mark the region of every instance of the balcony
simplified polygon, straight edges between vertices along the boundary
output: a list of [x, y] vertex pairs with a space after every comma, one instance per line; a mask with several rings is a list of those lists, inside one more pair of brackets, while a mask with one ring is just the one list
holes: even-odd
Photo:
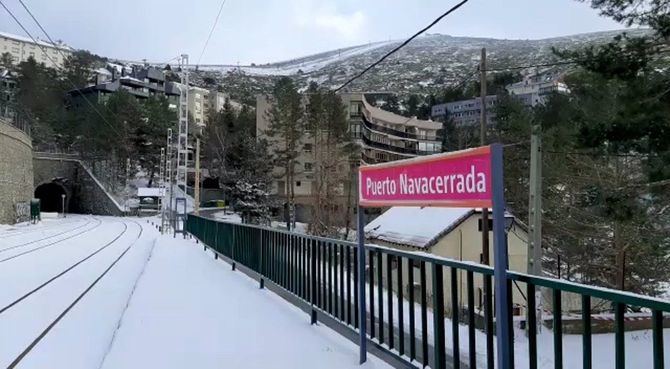
[[433, 141], [437, 141], [441, 142], [441, 137], [435, 136], [434, 138], [430, 138], [427, 136], [423, 136], [394, 129], [378, 125], [371, 122], [363, 115], [361, 117], [365, 128], [382, 133], [389, 134], [397, 137], [410, 139], [415, 140]]
[[381, 143], [371, 140], [366, 132], [363, 133], [362, 138], [363, 143], [369, 147], [405, 155], [409, 156], [430, 155], [438, 152], [432, 151], [424, 151], [412, 148], [402, 147]]

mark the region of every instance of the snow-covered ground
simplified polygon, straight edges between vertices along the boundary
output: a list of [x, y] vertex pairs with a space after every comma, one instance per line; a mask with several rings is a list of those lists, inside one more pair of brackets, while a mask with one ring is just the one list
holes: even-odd
[[[67, 218], [44, 221], [38, 225], [4, 227], [0, 231], [0, 367], [37, 368], [215, 368], [223, 367], [322, 368], [358, 367], [356, 345], [323, 326], [311, 326], [307, 315], [267, 290], [259, 290], [257, 283], [218, 260], [191, 241], [159, 235], [153, 226], [140, 219], [72, 215]], [[388, 366], [373, 356], [364, 367], [380, 368]]]
[[[626, 358], [627, 367], [634, 368], [644, 368], [653, 367], [652, 344], [652, 330], [625, 332]], [[593, 368], [609, 369], [615, 366], [614, 345], [614, 334], [593, 334]], [[582, 356], [582, 335], [576, 335], [564, 334], [563, 339], [564, 354], [563, 363], [566, 368], [581, 368]], [[553, 333], [551, 329], [544, 328], [538, 335], [538, 367], [545, 369], [554, 368], [553, 345]], [[515, 368], [528, 368], [528, 341], [525, 331], [516, 327], [515, 332]], [[482, 331], [476, 330], [475, 336], [478, 366], [484, 367], [486, 363], [486, 336]], [[460, 351], [463, 363], [468, 361], [468, 341], [469, 333], [466, 325], [459, 325]], [[452, 323], [451, 319], [445, 318], [445, 339], [448, 355], [453, 353]], [[236, 219], [236, 214], [220, 212], [212, 214], [213, 218], [223, 221], [239, 223]], [[410, 301], [403, 300], [403, 311], [405, 332], [409, 332]], [[414, 308], [417, 336], [421, 336], [421, 306], [417, 303]], [[428, 308], [427, 315], [428, 340], [433, 343], [433, 317], [432, 310]], [[395, 330], [398, 331], [398, 302], [394, 295], [392, 302]], [[664, 329], [664, 341], [665, 353], [670, 352], [670, 329]], [[382, 296], [386, 319], [388, 319], [388, 308], [387, 292], [384, 288]], [[379, 315], [378, 291], [375, 287], [375, 314]], [[665, 355], [665, 366], [670, 368], [670, 355]], [[340, 280], [338, 270], [333, 274], [339, 285]], [[369, 285], [366, 285], [366, 301], [369, 301]], [[273, 222], [273, 227], [279, 228], [284, 224], [277, 222]], [[296, 233], [304, 233], [305, 229], [298, 229]], [[635, 316], [634, 313], [626, 316]]]
[[[191, 241], [175, 240], [169, 237], [160, 240], [160, 247], [156, 248], [132, 299], [103, 368], [219, 368], [358, 368], [357, 346], [323, 326], [310, 326], [308, 315], [267, 290], [259, 290], [257, 282], [239, 273], [231, 271], [229, 266], [213, 258], [211, 253], [203, 252], [201, 246]], [[387, 367], [377, 359], [373, 357], [364, 367]]]

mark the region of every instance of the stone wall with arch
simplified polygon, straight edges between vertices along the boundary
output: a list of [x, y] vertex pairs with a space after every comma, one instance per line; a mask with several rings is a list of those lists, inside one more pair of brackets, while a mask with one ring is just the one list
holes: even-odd
[[0, 118], [0, 224], [14, 224], [17, 218], [16, 209], [16, 203], [31, 201], [33, 195], [33, 177], [32, 142], [30, 137], [24, 132], [12, 126], [7, 122]]

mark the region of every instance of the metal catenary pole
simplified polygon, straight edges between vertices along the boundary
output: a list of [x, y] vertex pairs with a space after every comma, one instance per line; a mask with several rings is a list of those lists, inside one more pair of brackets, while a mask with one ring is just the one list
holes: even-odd
[[196, 137], [196, 141], [195, 164], [195, 174], [194, 195], [194, 206], [195, 214], [199, 216], [200, 200], [200, 133]]
[[[487, 129], [487, 95], [486, 70], [487, 66], [486, 59], [486, 49], [482, 48], [481, 53], [480, 68], [480, 97], [481, 101], [480, 112], [480, 145], [485, 147], [487, 139], [486, 137]], [[483, 208], [481, 219], [482, 245], [481, 262], [486, 265], [490, 265], [489, 212], [489, 208]], [[485, 320], [488, 322], [493, 321], [490, 316], [492, 313], [491, 300], [486, 297], [492, 294], [490, 283], [485, 283], [483, 287], [484, 301], [486, 301], [484, 308]], [[487, 357], [493, 357], [493, 327], [490, 323], [485, 325], [486, 337], [486, 347]], [[488, 369], [492, 369], [493, 361], [489, 359], [487, 363]]]
[[509, 296], [507, 272], [508, 268], [508, 249], [505, 225], [505, 206], [503, 172], [503, 153], [501, 144], [492, 144], [491, 149], [492, 183], [493, 201], [494, 265], [495, 291], [496, 329], [497, 355], [497, 369], [512, 369], [511, 352], [514, 343], [510, 341], [511, 323], [508, 317], [511, 312], [510, 307], [512, 303]]
[[130, 178], [131, 162], [130, 158], [127, 158], [126, 163], [125, 184], [125, 204], [124, 209], [126, 213], [125, 215], [128, 216], [130, 212], [129, 202], [130, 196], [130, 189], [129, 182]]
[[365, 229], [364, 209], [360, 206], [358, 206], [357, 217], [357, 235], [358, 245], [357, 249], [358, 257], [358, 293], [359, 309], [358, 313], [359, 319], [359, 363], [362, 364], [366, 362], [367, 358], [367, 313], [365, 287]]
[[173, 208], [174, 187], [173, 168], [173, 152], [172, 148], [173, 144], [173, 134], [172, 129], [169, 128], [167, 134], [167, 146], [166, 163], [166, 167], [168, 182], [169, 187], [168, 188], [169, 193], [168, 200], [168, 204], [167, 211], [164, 218], [164, 225], [163, 228], [165, 233], [169, 230], [166, 230], [172, 226]]
[[[528, 260], [527, 271], [533, 275], [542, 276], [542, 271], [542, 187], [542, 159], [541, 144], [542, 146], [540, 127], [536, 125], [532, 128], [531, 141], [530, 185], [529, 190], [529, 227]], [[537, 325], [537, 329], [541, 331], [542, 323], [542, 295], [541, 288], [537, 288], [535, 293]]]
[[[161, 195], [158, 199], [158, 210], [162, 218], [163, 216], [164, 201], [165, 191], [165, 148], [161, 148], [160, 151], [159, 177], [159, 185], [158, 185]], [[161, 226], [163, 226], [162, 219], [161, 220]]]
[[187, 195], [188, 165], [188, 158], [189, 150], [188, 145], [189, 123], [189, 81], [188, 62], [189, 58], [187, 54], [182, 54], [180, 59], [181, 79], [179, 107], [179, 123], [177, 141], [177, 169], [176, 178], [177, 186]]

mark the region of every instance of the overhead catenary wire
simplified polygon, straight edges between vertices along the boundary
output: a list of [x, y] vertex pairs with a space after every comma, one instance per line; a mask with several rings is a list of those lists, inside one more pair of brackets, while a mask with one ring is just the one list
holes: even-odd
[[447, 11], [441, 15], [428, 25], [419, 31], [402, 43], [387, 53], [378, 60], [353, 77], [348, 80], [335, 90], [336, 93], [341, 90], [347, 86], [354, 81], [362, 76], [370, 70], [381, 63], [390, 56], [408, 44], [413, 40], [431, 28], [440, 21], [444, 18], [458, 9], [470, 0], [463, 0], [455, 5]]
[[220, 7], [214, 22], [207, 38], [205, 42], [202, 50], [198, 59], [197, 65], [200, 65], [201, 60], [205, 52], [209, 42], [217, 25], [221, 15], [224, 6], [226, 2], [226, 0], [222, 0]]
[[[529, 69], [533, 68], [546, 67], [559, 66], [575, 64], [583, 63], [591, 61], [596, 59], [574, 59], [572, 60], [568, 60], [552, 62], [544, 63], [522, 65], [494, 68], [487, 68], [486, 71], [489, 72], [502, 72], [507, 71]], [[655, 51], [650, 53], [650, 55], [664, 54], [670, 52], [670, 49], [659, 49]]]
[[[29, 37], [42, 51], [47, 58], [56, 66], [58, 65], [49, 54], [46, 50], [18, 19], [10, 9], [6, 6], [2, 0], [0, 0], [0, 4], [9, 14], [20, 27]], [[54, 46], [57, 51], [63, 58], [65, 60], [66, 58], [60, 49], [28, 8], [23, 2], [22, 0], [19, 0], [20, 3]], [[99, 111], [90, 101], [85, 95], [81, 94], [81, 96], [98, 116], [120, 137], [122, 136], [117, 129], [110, 123], [105, 118]], [[66, 76], [63, 77], [72, 85], [75, 90], [80, 89]]]

